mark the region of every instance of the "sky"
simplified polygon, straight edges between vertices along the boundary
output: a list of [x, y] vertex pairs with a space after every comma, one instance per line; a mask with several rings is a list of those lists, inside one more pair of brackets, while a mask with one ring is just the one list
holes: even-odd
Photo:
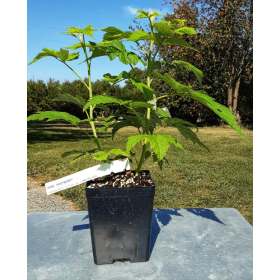
[[[27, 64], [33, 60], [37, 54], [41, 52], [43, 48], [53, 49], [59, 51], [60, 48], [68, 47], [78, 43], [76, 38], [60, 33], [66, 31], [63, 27], [79, 27], [84, 28], [90, 24], [95, 28], [100, 29], [110, 26], [114, 26], [124, 31], [129, 31], [129, 25], [133, 25], [133, 21], [136, 11], [140, 9], [147, 11], [150, 9], [155, 10], [164, 16], [167, 12], [171, 11], [170, 6], [162, 6], [164, 0], [120, 1], [108, 0], [104, 1], [96, 0], [27, 0]], [[54, 58], [50, 57], [46, 57], [27, 67], [27, 79], [42, 80], [46, 82], [51, 78], [62, 82], [66, 80], [72, 81], [78, 78], [69, 68]], [[100, 57], [92, 60], [91, 72], [92, 80], [102, 79], [104, 74], [118, 75], [123, 71], [129, 71], [131, 66], [122, 64], [117, 58], [111, 62], [107, 57]], [[80, 59], [67, 63], [83, 78], [87, 77], [86, 63], [78, 64], [84, 60], [84, 54], [80, 51]], [[100, 31], [93, 32], [95, 40], [88, 36], [85, 37], [87, 41], [101, 42], [104, 32]], [[126, 49], [133, 51], [130, 46], [135, 46], [133, 42], [125, 42]], [[143, 64], [139, 63], [135, 67], [143, 68]], [[148, 19], [141, 19], [140, 22], [147, 23]], [[73, 51], [69, 52], [76, 52], [80, 50]], [[122, 82], [121, 87], [125, 83]]]

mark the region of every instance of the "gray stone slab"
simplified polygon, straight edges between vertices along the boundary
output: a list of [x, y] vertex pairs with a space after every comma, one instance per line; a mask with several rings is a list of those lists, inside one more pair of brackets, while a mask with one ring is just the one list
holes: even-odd
[[142, 263], [116, 262], [111, 265], [94, 265], [93, 258], [87, 212], [83, 211], [71, 212], [60, 212], [32, 213], [28, 214], [28, 248], [27, 252], [28, 262], [28, 280], [50, 279], [54, 280], [103, 279], [121, 280], [125, 279], [182, 280], [246, 280], [253, 279], [253, 228], [237, 210], [229, 208], [216, 208], [208, 209], [200, 208], [198, 209], [164, 209], [154, 210], [151, 244], [151, 257], [149, 261]]

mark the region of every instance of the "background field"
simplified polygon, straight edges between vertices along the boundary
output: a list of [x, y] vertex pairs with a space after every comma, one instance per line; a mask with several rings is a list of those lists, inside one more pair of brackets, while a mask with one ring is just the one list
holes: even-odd
[[[168, 129], [168, 133], [182, 144], [186, 148], [187, 153], [174, 147], [170, 148], [168, 152], [169, 165], [165, 165], [162, 172], [150, 159], [142, 169], [149, 169], [156, 184], [156, 192], [154, 204], [154, 208], [235, 208], [244, 216], [249, 223], [253, 224], [253, 131], [243, 128], [244, 133], [251, 143], [244, 141], [233, 129], [226, 127], [205, 127], [199, 129], [198, 136], [210, 150], [210, 152], [186, 140], [173, 128]], [[60, 155], [65, 151], [78, 150], [89, 150], [95, 147], [94, 143], [82, 132], [68, 123], [58, 122], [34, 122], [28, 122], [28, 176], [32, 177], [43, 184], [100, 163], [89, 158], [84, 159], [77, 163], [69, 166], [70, 156], [63, 159]], [[138, 134], [135, 128], [126, 128], [119, 131], [112, 142], [110, 135], [100, 134], [101, 142], [105, 149], [113, 148], [120, 148], [125, 150], [127, 136]], [[62, 196], [75, 202], [80, 210], [87, 210], [83, 186], [82, 185], [60, 192]], [[132, 164], [130, 169], [134, 169], [136, 165]], [[166, 129], [160, 132], [165, 135]], [[84, 128], [87, 129], [87, 123]]]

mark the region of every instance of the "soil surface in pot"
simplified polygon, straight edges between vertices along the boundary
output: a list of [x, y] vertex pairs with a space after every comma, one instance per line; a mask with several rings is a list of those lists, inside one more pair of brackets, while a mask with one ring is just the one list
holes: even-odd
[[138, 176], [134, 176], [134, 173], [130, 171], [126, 171], [118, 173], [117, 173], [106, 176], [103, 178], [97, 178], [93, 180], [89, 181], [89, 184], [87, 188], [115, 188], [134, 187], [145, 187], [152, 186], [153, 182], [149, 174], [143, 171], [139, 171], [139, 172]]

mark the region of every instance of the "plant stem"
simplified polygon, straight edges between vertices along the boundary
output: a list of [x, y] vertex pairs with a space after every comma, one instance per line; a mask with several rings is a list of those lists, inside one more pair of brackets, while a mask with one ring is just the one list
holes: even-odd
[[[145, 154], [147, 150], [147, 140], [146, 138], [143, 145], [142, 143], [142, 153], [141, 158], [137, 167], [136, 172], [136, 176], [138, 176], [138, 174], [145, 160]], [[153, 43], [155, 41], [151, 40], [150, 43], [150, 49], [148, 58], [148, 62], [147, 81], [147, 86], [150, 87], [151, 81], [150, 75], [151, 63], [152, 63], [151, 58]], [[149, 134], [150, 114], [151, 110], [150, 108], [147, 108], [147, 112], [146, 131], [146, 135], [150, 135]], [[153, 34], [152, 23], [151, 24], [151, 34]]]
[[138, 165], [136, 170], [136, 174], [134, 175], [138, 176], [138, 174], [141, 168], [143, 163], [144, 163], [145, 159], [145, 155], [147, 148], [147, 144], [145, 143], [142, 148], [142, 154]]
[[61, 61], [62, 62], [71, 70], [75, 73], [85, 86], [89, 89], [89, 87], [88, 86], [80, 76], [67, 64], [65, 62]]
[[[89, 60], [88, 62], [88, 58], [85, 45], [84, 36], [83, 34], [83, 42], [81, 42], [85, 55], [86, 59], [87, 66], [88, 72], [89, 86], [88, 91], [89, 89], [89, 96], [91, 100], [92, 98], [92, 86], [91, 82], [90, 65], [91, 67]], [[99, 151], [102, 151], [102, 149], [98, 140], [98, 139], [95, 126], [93, 121], [90, 121], [90, 125], [91, 125], [95, 140], [96, 144], [97, 144]], [[90, 105], [90, 118], [93, 119], [93, 110], [95, 106]]]

